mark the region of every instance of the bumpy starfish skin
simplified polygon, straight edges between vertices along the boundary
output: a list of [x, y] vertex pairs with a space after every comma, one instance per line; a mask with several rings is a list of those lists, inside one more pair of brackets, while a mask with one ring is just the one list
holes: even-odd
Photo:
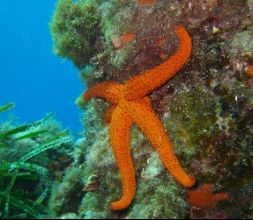
[[135, 192], [136, 185], [135, 178], [135, 173], [133, 163], [131, 158], [130, 149], [130, 142], [129, 144], [130, 136], [130, 127], [132, 123], [132, 119], [128, 115], [124, 108], [123, 104], [119, 104], [114, 111], [112, 115], [110, 127], [110, 140], [112, 147], [113, 153], [117, 162], [117, 165], [122, 178], [123, 191], [123, 195], [120, 200], [112, 203], [110, 208], [113, 210], [120, 210], [126, 208], [131, 202], [134, 196]]
[[176, 31], [180, 41], [180, 46], [176, 53], [171, 57], [161, 64], [152, 69], [149, 70], [144, 73], [139, 74], [126, 82], [124, 88], [125, 98], [128, 100], [132, 100], [141, 98], [147, 95], [159, 87], [175, 75], [178, 71], [182, 67], [189, 57], [192, 49], [191, 39], [188, 34], [186, 30], [181, 26], [177, 26]]
[[106, 114], [106, 121], [110, 123], [110, 140], [112, 148], [122, 180], [123, 194], [121, 198], [111, 204], [112, 211], [124, 209], [128, 207], [132, 201], [134, 196], [136, 187], [134, 167], [131, 157], [129, 140], [130, 136], [130, 128], [133, 123], [136, 123], [147, 137], [153, 146], [157, 151], [164, 165], [175, 179], [185, 187], [192, 187], [195, 183], [194, 177], [186, 174], [177, 159], [173, 151], [172, 145], [162, 124], [153, 110], [148, 94], [162, 85], [170, 78], [174, 76], [179, 69], [185, 64], [190, 55], [192, 46], [190, 37], [185, 29], [181, 26], [177, 26], [176, 31], [180, 41], [180, 47], [174, 55], [163, 63], [152, 69], [138, 75], [129, 80], [125, 84], [121, 84], [111, 81], [100, 83], [89, 89], [84, 93], [84, 99], [87, 100], [93, 97], [104, 98], [113, 104]]

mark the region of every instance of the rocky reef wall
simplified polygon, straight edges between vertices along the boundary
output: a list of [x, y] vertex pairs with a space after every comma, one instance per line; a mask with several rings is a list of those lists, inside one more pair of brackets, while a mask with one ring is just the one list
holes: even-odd
[[[179, 44], [175, 30], [177, 24], [183, 25], [192, 37], [193, 48], [189, 61], [173, 78], [149, 95], [152, 101], [152, 106], [162, 122], [174, 146], [174, 150], [180, 162], [187, 172], [193, 174], [197, 181], [195, 188], [188, 190], [180, 186], [164, 168], [156, 152], [137, 126], [131, 128], [131, 147], [137, 183], [137, 190], [134, 200], [128, 209], [118, 212], [112, 212], [109, 207], [111, 202], [121, 197], [121, 181], [110, 146], [109, 137], [109, 125], [104, 122], [105, 112], [109, 105], [104, 99], [94, 99], [88, 102], [83, 102], [82, 95], [75, 101], [84, 111], [82, 120], [85, 128], [84, 137], [77, 142], [74, 154], [74, 162], [65, 172], [62, 182], [55, 185], [51, 198], [50, 212], [52, 217], [88, 218], [251, 218], [253, 214], [252, 210], [253, 182], [252, 168], [253, 144], [253, 83], [252, 75], [253, 55], [253, 0], [210, 0], [206, 1], [186, 0], [182, 1], [162, 0], [147, 1], [137, 0], [130, 1], [116, 0], [103, 1], [99, 0], [59, 0], [50, 25], [55, 44], [55, 50], [58, 55], [71, 59], [80, 70], [80, 77], [88, 88], [100, 82], [111, 79], [121, 84], [142, 72], [160, 64], [174, 54]], [[227, 195], [223, 202], [210, 195], [217, 195], [224, 191]], [[207, 195], [201, 189], [206, 185], [212, 192]], [[211, 204], [206, 205], [209, 198], [214, 198]], [[199, 201], [199, 196], [205, 197], [203, 201]], [[190, 199], [189, 191], [194, 192]]]

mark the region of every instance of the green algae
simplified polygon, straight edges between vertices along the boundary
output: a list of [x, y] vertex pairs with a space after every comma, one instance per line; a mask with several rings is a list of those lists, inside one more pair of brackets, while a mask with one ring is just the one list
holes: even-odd
[[97, 28], [100, 18], [99, 14], [97, 10], [98, 4], [99, 1], [83, 1], [83, 0], [74, 2], [71, 0], [61, 0], [57, 2], [56, 9], [52, 18], [50, 25], [51, 32], [54, 40], [54, 52], [58, 55], [62, 57], [71, 59], [79, 68], [82, 68], [89, 60], [95, 50], [94, 42], [97, 36]]
[[[42, 218], [47, 215], [47, 209], [46, 209], [49, 191], [51, 187], [53, 174], [50, 168], [50, 156], [48, 152], [53, 149], [60, 155], [58, 149], [61, 148], [66, 150], [69, 146], [71, 139], [70, 135], [65, 131], [61, 132], [52, 118], [52, 114], [48, 114], [45, 118], [32, 123], [14, 126], [5, 122], [1, 122], [0, 137], [0, 206], [1, 210], [0, 215], [1, 218]], [[57, 173], [57, 170], [52, 171]], [[5, 108], [6, 110], [10, 108]]]
[[[187, 212], [187, 204], [184, 199], [184, 196], [181, 189], [174, 181], [170, 180], [167, 175], [163, 175], [166, 177], [162, 180], [161, 175], [159, 178], [155, 178], [148, 180], [151, 182], [141, 182], [139, 185], [139, 190], [137, 190], [135, 201], [136, 205], [131, 208], [126, 218], [133, 219], [160, 219], [169, 218], [173, 219], [184, 218]], [[142, 196], [152, 193], [149, 197]]]
[[[216, 101], [214, 97], [203, 90], [203, 88], [198, 88], [190, 91], [182, 92], [177, 95], [172, 99], [172, 103], [170, 107], [170, 111], [171, 117], [168, 117], [168, 121], [165, 122], [168, 131], [172, 131], [177, 133], [177, 138], [178, 136], [187, 148], [193, 148], [205, 145], [205, 139], [210, 138], [214, 131], [216, 122], [216, 116], [217, 106]], [[175, 124], [178, 126], [173, 126]], [[172, 125], [173, 129], [171, 129]]]
[[82, 184], [82, 179], [84, 175], [84, 174], [81, 169], [74, 167], [70, 169], [69, 168], [67, 173], [64, 177], [62, 181], [59, 185], [55, 183], [55, 187], [53, 187], [52, 196], [51, 196], [49, 204], [50, 208], [50, 215], [53, 216], [58, 216], [63, 214], [64, 213], [73, 213], [77, 211], [78, 210], [78, 206], [81, 201], [82, 196], [84, 192], [82, 190], [83, 182]]
[[243, 31], [241, 32], [237, 32], [233, 37], [230, 44], [230, 50], [229, 52], [231, 57], [237, 57], [242, 56], [247, 57], [251, 57], [253, 56], [252, 52], [253, 48], [253, 42], [252, 33], [249, 31]]

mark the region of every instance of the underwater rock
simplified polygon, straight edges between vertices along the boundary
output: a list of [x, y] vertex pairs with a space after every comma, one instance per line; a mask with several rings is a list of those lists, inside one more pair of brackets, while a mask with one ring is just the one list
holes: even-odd
[[81, 169], [73, 167], [73, 168], [68, 169], [68, 171], [59, 185], [53, 189], [49, 204], [51, 213], [49, 214], [52, 216], [58, 216], [65, 215], [68, 213], [74, 213], [78, 210], [78, 206], [81, 201], [82, 197], [84, 193], [82, 190], [83, 184], [82, 179], [84, 174]]
[[82, 68], [89, 60], [95, 50], [95, 41], [98, 37], [97, 35], [98, 31], [97, 27], [99, 23], [100, 17], [97, 8], [99, 0], [79, 1], [74, 2], [71, 0], [58, 0], [55, 11], [50, 24], [50, 29], [53, 37], [54, 43], [54, 52], [58, 55], [62, 57], [71, 59], [77, 67]]
[[[160, 0], [145, 4], [134, 1], [109, 0], [100, 2], [96, 10], [100, 13], [100, 21], [97, 32], [101, 35], [94, 45], [100, 45], [92, 56], [89, 64], [91, 68], [82, 72], [81, 77], [88, 87], [105, 80], [113, 80], [122, 83], [136, 75], [161, 63], [173, 54], [178, 46], [178, 41], [174, 30], [177, 24], [183, 24], [192, 37], [193, 48], [189, 61], [173, 78], [150, 95], [153, 107], [163, 123], [173, 143], [176, 154], [187, 173], [193, 173], [199, 185], [212, 184], [215, 194], [226, 191], [229, 195], [229, 199], [220, 203], [210, 209], [196, 208], [187, 202], [186, 189], [178, 185], [160, 163], [159, 159], [146, 138], [138, 128], [134, 126], [131, 131], [131, 146], [137, 181], [137, 190], [133, 201], [127, 210], [119, 212], [112, 212], [109, 208], [110, 203], [120, 198], [122, 192], [121, 181], [110, 147], [108, 131], [109, 127], [104, 122], [105, 113], [108, 108], [108, 103], [100, 99], [90, 101], [86, 103], [79, 99], [78, 104], [84, 110], [83, 119], [85, 130], [84, 138], [80, 142], [74, 152], [75, 158], [72, 168], [66, 169], [66, 176], [58, 187], [68, 181], [68, 172], [75, 168], [82, 169], [84, 190], [76, 203], [73, 195], [66, 197], [71, 198], [64, 206], [73, 201], [76, 206], [74, 210], [55, 212], [54, 218], [72, 212], [82, 218], [205, 218], [213, 217], [236, 218], [246, 218], [252, 216], [252, 187], [253, 177], [252, 173], [253, 141], [253, 99], [252, 78], [245, 72], [247, 66], [252, 65], [252, 42], [253, 20], [250, 1], [225, 0], [195, 1], [196, 0], [174, 1]], [[86, 188], [94, 175], [100, 184], [90, 190]], [[74, 190], [76, 186], [71, 184], [69, 191]], [[57, 197], [59, 191], [55, 190], [53, 196]], [[80, 184], [77, 176], [73, 176], [76, 182]], [[87, 4], [81, 1], [77, 1], [81, 4]]]

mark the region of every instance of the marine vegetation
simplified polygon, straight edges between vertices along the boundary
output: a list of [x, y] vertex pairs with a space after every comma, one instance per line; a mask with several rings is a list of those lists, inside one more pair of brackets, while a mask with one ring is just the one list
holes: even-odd
[[[208, 218], [253, 218], [253, 176], [252, 172], [253, 146], [253, 80], [252, 76], [253, 54], [253, 14], [253, 0], [210, 0], [206, 1], [196, 0], [171, 1], [167, 0], [135, 0], [131, 1], [115, 0], [100, 1], [94, 0], [58, 0], [59, 4], [79, 8], [74, 11], [62, 10], [66, 13], [64, 17], [58, 17], [62, 23], [64, 35], [73, 36], [79, 43], [87, 29], [81, 26], [76, 29], [74, 18], [80, 19], [80, 11], [87, 5], [95, 6], [87, 18], [97, 18], [82, 21], [89, 27], [95, 24], [91, 42], [92, 53], [85, 53], [87, 47], [81, 43], [55, 44], [60, 48], [68, 45], [64, 54], [70, 54], [77, 49], [85, 54], [77, 53], [73, 56], [63, 56], [70, 58], [80, 70], [81, 78], [87, 88], [88, 93], [98, 85], [105, 85], [105, 82], [111, 81], [115, 83], [118, 96], [121, 86], [129, 92], [129, 96], [140, 99], [147, 95], [145, 87], [149, 88], [153, 81], [146, 83], [145, 79], [130, 87], [126, 87], [148, 70], [156, 69], [173, 56], [181, 42], [177, 37], [175, 30], [178, 25], [184, 26], [192, 40], [192, 48], [190, 57], [172, 78], [151, 89], [148, 94], [149, 106], [161, 122], [162, 128], [171, 141], [174, 154], [186, 172], [192, 174], [197, 182], [193, 189], [182, 187], [164, 167], [159, 158], [160, 154], [152, 149], [154, 145], [148, 136], [146, 130], [153, 130], [154, 126], [150, 125], [143, 130], [133, 125], [128, 135], [120, 138], [115, 142], [125, 145], [128, 138], [131, 149], [126, 152], [133, 161], [130, 174], [136, 174], [135, 188], [136, 192], [131, 204], [124, 206], [124, 210], [113, 210], [109, 208], [112, 201], [117, 201], [120, 195], [124, 195], [124, 184], [133, 184], [128, 182], [121, 184], [121, 177], [115, 160], [114, 143], [110, 144], [111, 136], [111, 126], [114, 121], [114, 114], [107, 101], [99, 98], [84, 101], [81, 93], [76, 103], [83, 111], [82, 121], [84, 126], [84, 136], [77, 141], [73, 154], [73, 163], [65, 171], [62, 180], [54, 185], [49, 204], [50, 217], [61, 218]], [[141, 112], [147, 123], [151, 117]], [[60, 7], [56, 7], [55, 14], [60, 13]], [[54, 17], [51, 26], [59, 20]], [[104, 90], [97, 90], [98, 93], [104, 94]], [[122, 121], [125, 115], [120, 113]], [[141, 84], [143, 89], [136, 89]], [[110, 100], [117, 104], [121, 102]], [[144, 96], [140, 95], [144, 90]], [[127, 130], [130, 130], [129, 122]]]
[[[66, 153], [67, 149], [71, 149], [71, 143], [72, 139], [67, 130], [60, 131], [58, 126], [52, 119], [52, 112], [43, 119], [30, 123], [15, 126], [7, 121], [0, 123], [0, 218], [43, 218], [47, 213], [47, 203], [52, 185], [52, 181], [56, 178], [57, 173], [60, 174], [61, 170], [55, 166], [54, 170], [52, 166], [52, 158], [58, 156], [68, 156]], [[9, 103], [0, 107], [0, 113], [8, 110], [14, 107], [14, 103]], [[64, 167], [64, 163], [60, 165], [61, 169]]]
[[86, 62], [87, 62], [89, 57], [94, 53], [94, 43], [96, 38], [97, 32], [97, 27], [99, 19], [99, 15], [97, 11], [97, 5], [96, 1], [78, 1], [75, 3], [71, 0], [60, 0], [57, 4], [58, 9], [53, 16], [50, 26], [51, 31], [54, 41], [54, 51], [57, 55], [68, 58], [72, 59], [78, 67], [83, 67]]

